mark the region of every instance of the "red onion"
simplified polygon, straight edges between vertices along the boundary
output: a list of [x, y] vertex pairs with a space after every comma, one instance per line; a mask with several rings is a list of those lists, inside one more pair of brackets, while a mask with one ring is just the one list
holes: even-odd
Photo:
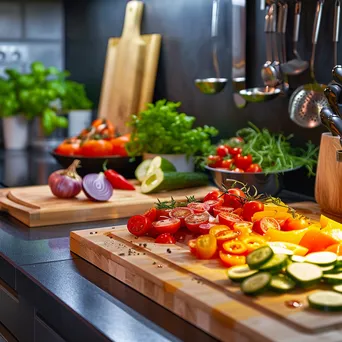
[[76, 196], [81, 192], [82, 188], [82, 179], [77, 173], [76, 169], [80, 162], [77, 158], [67, 169], [63, 170], [59, 170], [54, 172], [50, 175], [48, 180], [48, 184], [52, 192], [56, 197], [63, 198], [72, 198]]
[[113, 194], [113, 188], [109, 181], [108, 181], [105, 176], [102, 172], [98, 174], [94, 173], [86, 175], [83, 179], [82, 186], [84, 192], [88, 198], [97, 201], [108, 201]]

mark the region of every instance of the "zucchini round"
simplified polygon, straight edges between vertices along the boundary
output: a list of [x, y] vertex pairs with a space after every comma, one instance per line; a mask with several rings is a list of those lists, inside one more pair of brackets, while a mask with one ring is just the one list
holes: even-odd
[[287, 266], [288, 260], [288, 256], [285, 254], [274, 254], [272, 258], [260, 267], [260, 270], [272, 273], [277, 273]]
[[333, 265], [335, 264], [337, 260], [337, 256], [335, 253], [331, 252], [313, 252], [315, 253], [311, 253], [305, 256], [306, 261], [310, 263], [315, 264], [319, 266], [328, 266]]
[[302, 287], [309, 287], [318, 283], [322, 277], [323, 273], [320, 267], [316, 265], [308, 263], [293, 263], [288, 266], [286, 270], [288, 275], [297, 283]]
[[264, 264], [271, 259], [274, 254], [272, 249], [268, 246], [264, 246], [255, 250], [248, 255], [246, 259], [247, 263], [251, 270], [252, 269], [258, 269]]
[[333, 290], [337, 292], [342, 293], [342, 285], [335, 285], [334, 287], [333, 285]]
[[324, 282], [328, 283], [329, 284], [335, 285], [342, 284], [342, 273], [338, 273], [336, 274], [324, 274], [323, 277]]
[[248, 295], [257, 295], [265, 291], [268, 287], [271, 281], [272, 277], [270, 273], [264, 272], [260, 272], [245, 279], [241, 284], [241, 288], [242, 292]]
[[287, 292], [295, 288], [296, 283], [290, 278], [284, 275], [280, 274], [280, 275], [273, 275], [270, 284], [270, 289], [271, 289], [277, 292]]
[[317, 291], [307, 297], [310, 307], [320, 310], [325, 311], [341, 311], [342, 309], [342, 294], [332, 291]]
[[306, 261], [305, 257], [296, 255], [292, 255], [291, 257], [291, 261], [301, 263]]
[[248, 265], [237, 265], [239, 266], [234, 266], [228, 269], [227, 273], [229, 278], [230, 279], [235, 282], [240, 282], [249, 277], [253, 275], [259, 271], [255, 270], [251, 270]]

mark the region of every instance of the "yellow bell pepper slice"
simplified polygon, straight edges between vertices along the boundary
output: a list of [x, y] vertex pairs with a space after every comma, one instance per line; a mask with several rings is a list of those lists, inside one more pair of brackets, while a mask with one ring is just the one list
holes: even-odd
[[254, 222], [259, 220], [263, 218], [264, 217], [271, 217], [280, 220], [285, 220], [288, 218], [292, 217], [292, 215], [286, 211], [266, 210], [258, 212], [257, 212], [253, 215], [252, 220]]
[[308, 248], [293, 243], [280, 241], [275, 241], [273, 242], [268, 242], [269, 246], [273, 249], [273, 248], [280, 249], [285, 249], [293, 252], [294, 255], [304, 256], [307, 254], [308, 250]]
[[288, 207], [283, 203], [279, 203], [283, 205], [280, 206], [273, 203], [265, 203], [264, 206], [265, 211], [269, 210], [273, 210], [279, 212], [288, 212]]
[[322, 228], [329, 228], [327, 227], [334, 228], [338, 228], [342, 229], [342, 223], [340, 223], [329, 218], [323, 215], [321, 215], [320, 218], [320, 223]]

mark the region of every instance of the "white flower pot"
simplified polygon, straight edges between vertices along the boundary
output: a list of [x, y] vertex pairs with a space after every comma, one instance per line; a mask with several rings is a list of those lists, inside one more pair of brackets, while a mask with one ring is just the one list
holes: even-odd
[[143, 159], [152, 159], [157, 156], [160, 156], [168, 160], [175, 166], [177, 171], [180, 172], [193, 172], [194, 170], [194, 166], [193, 157], [190, 156], [188, 159], [185, 154], [158, 154], [144, 153], [143, 155]]
[[91, 124], [92, 115], [92, 111], [90, 110], [70, 110], [68, 116], [68, 137], [71, 137], [79, 135], [81, 131], [85, 128], [89, 127]]
[[27, 148], [28, 144], [28, 135], [29, 129], [28, 120], [22, 115], [15, 115], [15, 116], [3, 118], [3, 125], [4, 141], [5, 149], [14, 150], [22, 150]]

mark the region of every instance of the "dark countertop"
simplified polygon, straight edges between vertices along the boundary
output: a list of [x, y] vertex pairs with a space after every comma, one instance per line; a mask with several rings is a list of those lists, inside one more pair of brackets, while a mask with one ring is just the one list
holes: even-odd
[[[45, 319], [63, 337], [64, 331], [73, 331], [70, 339], [75, 341], [88, 340], [92, 333], [97, 340], [130, 341], [168, 341], [187, 340], [214, 341], [211, 337], [172, 313], [70, 252], [69, 247], [69, 231], [125, 223], [126, 219], [107, 221], [44, 227], [31, 229], [3, 213], [0, 216], [0, 277], [10, 286], [30, 301], [35, 302]], [[9, 152], [0, 151], [0, 184], [10, 187], [40, 184], [46, 184], [49, 174], [60, 167], [49, 154], [40, 152]], [[280, 196], [286, 201], [299, 201], [312, 200], [312, 198], [284, 191]], [[84, 321], [88, 323], [89, 328], [71, 329]], [[56, 316], [56, 312], [60, 312], [60, 316]]]

